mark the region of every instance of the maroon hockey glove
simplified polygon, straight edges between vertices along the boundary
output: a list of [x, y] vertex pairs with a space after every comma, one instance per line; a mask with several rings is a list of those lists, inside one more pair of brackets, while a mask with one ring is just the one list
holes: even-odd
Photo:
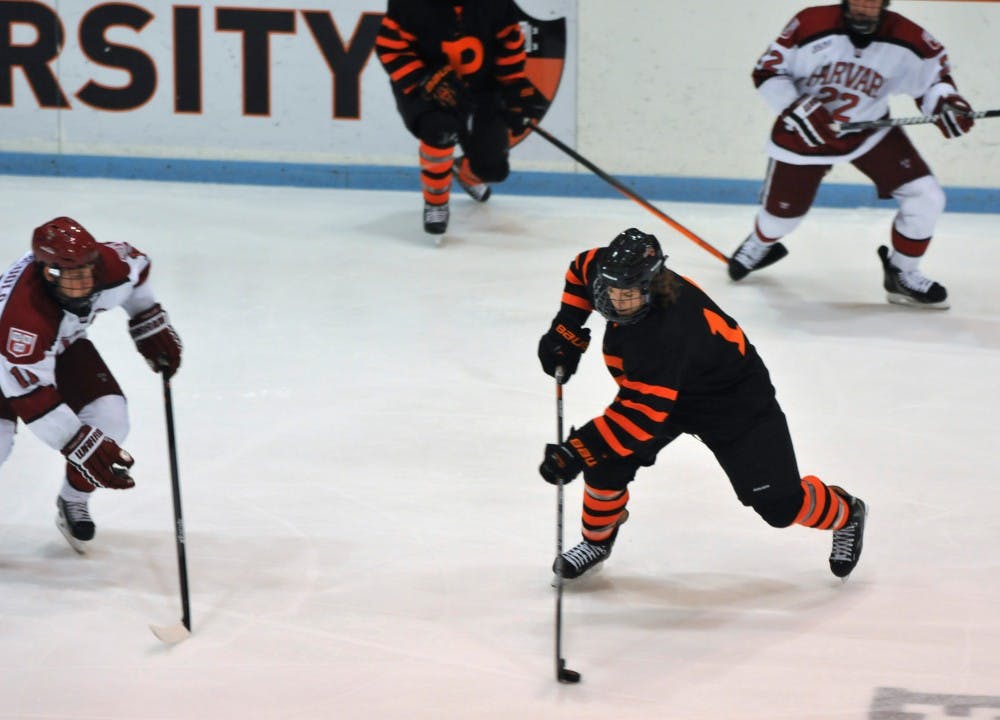
[[504, 113], [507, 124], [515, 133], [523, 131], [529, 125], [540, 120], [543, 116], [548, 107], [548, 100], [526, 79], [520, 79], [503, 86], [502, 93], [505, 108]]
[[436, 70], [430, 71], [418, 82], [422, 97], [426, 100], [430, 101], [447, 110], [456, 110], [461, 108], [465, 101], [465, 83], [449, 64]]
[[949, 139], [958, 137], [969, 132], [974, 125], [974, 120], [966, 114], [973, 112], [970, 104], [961, 96], [957, 94], [950, 94], [939, 99], [932, 114], [940, 116], [935, 123], [945, 137]]
[[788, 107], [781, 115], [781, 119], [788, 130], [797, 134], [808, 147], [817, 148], [837, 139], [837, 133], [833, 128], [833, 117], [820, 101], [815, 97], [803, 95]]
[[539, 468], [540, 475], [550, 484], [558, 484], [560, 480], [564, 483], [572, 481], [583, 468], [584, 464], [577, 454], [566, 444], [546, 444], [544, 458]]
[[85, 480], [95, 487], [118, 489], [126, 489], [134, 487], [134, 481], [127, 470], [135, 463], [131, 455], [118, 446], [114, 440], [108, 437], [100, 430], [88, 425], [83, 425], [73, 438], [63, 447], [62, 452], [71, 466], [82, 475]]
[[168, 380], [179, 368], [181, 361], [182, 342], [170, 324], [168, 315], [158, 303], [133, 317], [129, 322], [129, 331], [138, 349], [155, 373], [162, 371]]
[[549, 375], [554, 377], [556, 368], [561, 366], [564, 371], [562, 383], [567, 382], [577, 369], [582, 355], [589, 345], [590, 341], [590, 330], [586, 328], [580, 328], [555, 320], [549, 331], [540, 338], [538, 349], [538, 356], [544, 372]]

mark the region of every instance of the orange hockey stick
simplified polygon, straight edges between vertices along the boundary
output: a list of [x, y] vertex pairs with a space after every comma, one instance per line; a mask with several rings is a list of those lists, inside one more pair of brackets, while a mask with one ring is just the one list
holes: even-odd
[[574, 150], [546, 131], [536, 123], [530, 123], [528, 126], [546, 140], [578, 162], [623, 194], [637, 203], [658, 217], [684, 236], [691, 240], [724, 263], [728, 264], [728, 257], [716, 248], [657, 208], [648, 201], [626, 186], [620, 181], [606, 173]]

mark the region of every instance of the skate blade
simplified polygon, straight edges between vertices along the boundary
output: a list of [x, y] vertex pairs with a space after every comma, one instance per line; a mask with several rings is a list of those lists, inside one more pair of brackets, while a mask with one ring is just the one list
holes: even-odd
[[86, 549], [89, 542], [79, 540], [72, 536], [67, 525], [63, 522], [61, 517], [57, 517], [56, 525], [72, 549], [81, 555], [86, 555]]
[[191, 633], [182, 622], [167, 626], [163, 626], [149, 625], [150, 629], [158, 639], [166, 644], [176, 644], [190, 637]]
[[892, 292], [887, 292], [886, 297], [888, 302], [892, 304], [924, 309], [939, 310], [946, 310], [950, 308], [950, 302], [946, 299], [937, 303], [924, 303], [916, 300], [905, 294]]

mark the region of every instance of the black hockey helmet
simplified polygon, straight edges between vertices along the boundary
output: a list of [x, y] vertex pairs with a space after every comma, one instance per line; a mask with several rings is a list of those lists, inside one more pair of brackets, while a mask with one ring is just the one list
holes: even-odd
[[851, 34], [861, 37], [867, 37], [873, 35], [877, 30], [884, 16], [885, 11], [889, 4], [890, 0], [882, 0], [881, 6], [878, 16], [874, 18], [867, 16], [853, 15], [850, 10], [849, 0], [842, 0], [841, 5], [844, 18], [848, 28]]
[[[635, 228], [629, 228], [621, 233], [602, 251], [596, 264], [593, 285], [594, 307], [606, 320], [622, 324], [630, 324], [636, 322], [647, 314], [650, 308], [652, 282], [663, 269], [666, 258], [656, 237]], [[623, 289], [639, 288], [644, 304], [636, 311], [623, 316], [618, 312], [611, 301], [609, 294], [610, 288]]]

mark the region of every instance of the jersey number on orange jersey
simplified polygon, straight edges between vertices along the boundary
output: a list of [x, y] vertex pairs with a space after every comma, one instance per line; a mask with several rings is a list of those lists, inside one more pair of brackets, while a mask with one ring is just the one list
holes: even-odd
[[703, 313], [712, 334], [721, 336], [723, 339], [736, 345], [741, 355], [745, 355], [746, 351], [746, 343], [744, 334], [742, 330], [738, 325], [734, 327], [730, 327], [722, 317], [708, 308], [704, 308]]

